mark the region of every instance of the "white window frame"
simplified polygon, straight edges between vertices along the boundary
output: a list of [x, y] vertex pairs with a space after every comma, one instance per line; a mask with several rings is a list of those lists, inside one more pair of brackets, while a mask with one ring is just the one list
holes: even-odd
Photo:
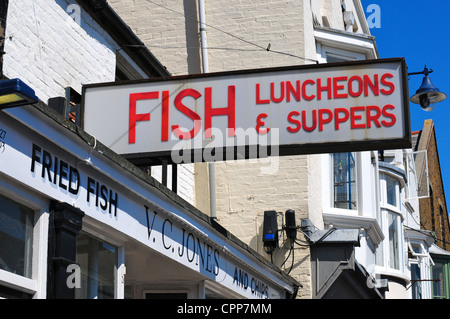
[[[387, 209], [396, 213], [399, 214], [401, 213], [401, 209], [400, 202], [401, 198], [400, 193], [400, 180], [396, 177], [394, 175], [388, 174], [385, 172], [381, 172], [380, 175], [380, 187], [382, 191], [380, 201], [381, 199], [381, 207]], [[391, 205], [393, 204], [388, 203], [387, 192], [387, 180], [389, 179], [393, 180], [392, 179], [396, 181], [395, 188], [395, 199], [396, 205]]]
[[[432, 283], [428, 280], [432, 279], [431, 272], [431, 266], [435, 264], [430, 255], [422, 242], [416, 241], [412, 241], [408, 242], [409, 253], [414, 257], [409, 259], [409, 263], [410, 265], [414, 264], [418, 264], [420, 271], [420, 276], [423, 281], [414, 284], [420, 284], [422, 289], [422, 299], [431, 299]], [[420, 247], [420, 251], [415, 253], [413, 246]]]
[[113, 230], [108, 230], [108, 227], [98, 221], [87, 215], [83, 216], [83, 222], [82, 231], [108, 243], [117, 247], [117, 255], [115, 267], [115, 284], [114, 299], [125, 299], [125, 277], [126, 273], [125, 258], [125, 246], [126, 238], [117, 231]]
[[360, 179], [360, 175], [358, 171], [358, 168], [360, 164], [360, 160], [357, 158], [359, 157], [357, 152], [344, 152], [345, 154], [349, 153], [353, 153], [355, 162], [354, 170], [355, 178], [355, 195], [356, 209], [347, 209], [334, 207], [335, 203], [334, 202], [335, 195], [334, 192], [334, 160], [333, 158], [334, 154], [330, 154], [330, 168], [331, 172], [330, 195], [330, 210], [333, 210], [342, 214], [359, 215], [358, 210], [359, 212], [359, 203], [360, 201], [359, 196], [360, 190], [359, 192], [359, 187], [361, 183]]
[[320, 45], [319, 47], [318, 45], [317, 59], [318, 57], [319, 62], [326, 63], [329, 61], [327, 60], [328, 56], [331, 56], [340, 59], [344, 61], [349, 61], [366, 60], [366, 56], [365, 54], [356, 52], [343, 50], [338, 48], [324, 45]]
[[[415, 151], [406, 153], [407, 163], [407, 168], [408, 178], [411, 174], [415, 179], [414, 183], [408, 183], [407, 192], [407, 199], [410, 200], [428, 198], [430, 194], [429, 193], [429, 177], [428, 170], [427, 149], [423, 150]], [[416, 164], [416, 159], [419, 155], [423, 161], [424, 167], [423, 176], [419, 176], [419, 172], [417, 171]], [[423, 178], [425, 182], [424, 189], [420, 193], [419, 184], [419, 177]], [[413, 186], [416, 189], [412, 189]]]
[[[376, 264], [377, 272], [385, 273], [401, 277], [405, 277], [405, 260], [403, 226], [403, 215], [401, 214], [400, 189], [401, 182], [400, 177], [383, 170], [380, 170], [380, 212], [382, 229], [386, 239], [378, 249], [382, 249], [382, 261]], [[389, 230], [389, 215], [394, 215], [397, 229], [396, 238], [398, 243], [397, 254], [398, 269], [390, 266], [390, 250], [389, 243], [390, 245]], [[390, 205], [387, 201], [387, 189], [386, 176], [393, 178], [399, 182], [396, 185], [396, 206]]]
[[32, 299], [41, 299], [46, 298], [47, 286], [47, 258], [48, 236], [49, 214], [48, 210], [50, 201], [44, 197], [17, 183], [2, 178], [0, 181], [0, 193], [14, 201], [18, 202], [34, 211], [33, 243], [32, 246], [32, 266], [31, 278], [24, 277], [4, 270], [0, 270], [0, 284], [18, 291], [32, 295]]
[[316, 46], [317, 60], [321, 63], [326, 63], [326, 53], [335, 54], [342, 57], [347, 61], [357, 60], [374, 59], [378, 59], [378, 53], [374, 37], [363, 34], [345, 32], [338, 30], [324, 27], [316, 26], [314, 31], [314, 35], [316, 42]]

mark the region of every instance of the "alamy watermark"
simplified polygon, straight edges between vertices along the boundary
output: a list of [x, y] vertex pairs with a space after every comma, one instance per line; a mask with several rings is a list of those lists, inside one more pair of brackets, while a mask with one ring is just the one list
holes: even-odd
[[[366, 13], [368, 13], [368, 16], [366, 18], [369, 28], [381, 28], [381, 7], [377, 4], [369, 4], [366, 9]], [[69, 15], [68, 19], [72, 20], [79, 25], [81, 25], [81, 7], [77, 4], [71, 4], [67, 6], [66, 11]]]
[[67, 287], [71, 289], [77, 288], [81, 288], [81, 270], [79, 265], [75, 264], [71, 264], [67, 266], [66, 272], [69, 273], [66, 282]]
[[379, 5], [377, 4], [369, 4], [365, 12], [369, 14], [366, 18], [368, 25], [370, 29], [375, 28], [381, 28], [381, 9]]
[[81, 25], [81, 8], [79, 5], [75, 4], [70, 4], [69, 6], [68, 4], [66, 11], [69, 15], [68, 20], [73, 20], [77, 25]]
[[215, 127], [205, 130], [204, 135], [213, 137], [209, 139], [203, 139], [201, 135], [190, 139], [180, 139], [172, 133], [171, 139], [177, 141], [171, 151], [171, 161], [178, 164], [194, 162], [213, 162], [239, 160], [243, 159], [250, 163], [260, 163], [260, 173], [263, 175], [272, 175], [278, 173], [279, 163], [279, 128], [270, 128], [270, 134], [260, 134], [253, 128], [235, 128], [233, 136], [224, 136], [224, 131]]

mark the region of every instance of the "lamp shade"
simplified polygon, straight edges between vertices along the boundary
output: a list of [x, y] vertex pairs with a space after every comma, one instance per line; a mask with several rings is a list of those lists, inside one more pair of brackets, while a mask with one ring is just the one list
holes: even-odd
[[34, 90], [32, 89], [22, 81], [19, 79], [13, 79], [9, 80], [0, 81], [0, 109], [2, 109], [35, 103], [39, 100], [38, 99], [35, 94]]
[[438, 88], [434, 86], [430, 79], [428, 75], [424, 77], [421, 87], [417, 90], [415, 95], [410, 98], [410, 101], [416, 104], [420, 104], [423, 109], [427, 111], [431, 111], [435, 107], [436, 103], [438, 103], [446, 99], [446, 94], [442, 93]]

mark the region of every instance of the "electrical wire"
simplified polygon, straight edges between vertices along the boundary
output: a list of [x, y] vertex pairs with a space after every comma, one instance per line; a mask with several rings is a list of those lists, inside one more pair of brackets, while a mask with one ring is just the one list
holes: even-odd
[[284, 265], [288, 259], [291, 253], [294, 246], [292, 242], [291, 245], [290, 250], [288, 255], [280, 266], [280, 268], [284, 266]]
[[[404, 225], [404, 227], [417, 232], [421, 233], [425, 235], [430, 236], [430, 234], [426, 232], [431, 232], [436, 236], [433, 236], [434, 239], [443, 243], [448, 244], [450, 245], [450, 242], [445, 241], [441, 239], [437, 238], [437, 236], [434, 231], [430, 231], [425, 229], [416, 229], [406, 225]], [[421, 224], [423, 227], [422, 223]]]
[[[271, 50], [271, 46], [270, 42], [267, 46], [263, 46], [254, 42], [247, 40], [242, 37], [236, 35], [207, 23], [202, 23], [206, 26], [236, 39], [250, 45], [258, 48], [260, 50], [254, 50], [257, 51], [262, 50], [273, 53], [292, 57], [301, 59], [306, 61], [310, 61], [318, 63], [318, 60], [299, 56], [286, 52], [274, 50]], [[181, 12], [172, 9], [168, 7], [150, 0], [146, 1], [155, 5], [178, 15], [182, 16], [187, 19], [200, 23], [200, 21], [195, 17], [188, 16]], [[229, 50], [234, 50], [231, 48], [216, 48], [214, 49]], [[240, 50], [245, 51], [242, 49], [235, 49]]]
[[293, 268], [295, 258], [294, 255], [295, 250], [293, 246], [292, 247], [291, 249], [292, 253], [291, 266], [288, 272], [287, 271], [288, 276]]
[[[288, 276], [289, 274], [293, 268], [295, 258], [294, 256], [295, 248], [294, 243], [300, 246], [305, 247], [310, 247], [322, 241], [333, 232], [337, 229], [334, 227], [330, 228], [325, 234], [316, 241], [313, 241], [306, 233], [302, 231], [300, 227], [296, 228], [301, 232], [307, 237], [310, 242], [311, 243], [305, 244], [301, 243], [295, 239], [291, 239], [291, 244], [288, 255], [280, 266], [280, 268], [283, 267], [292, 254], [291, 261], [291, 266], [287, 272]], [[271, 252], [271, 258], [273, 264], [273, 255]], [[283, 229], [277, 231], [284, 231], [284, 227]]]

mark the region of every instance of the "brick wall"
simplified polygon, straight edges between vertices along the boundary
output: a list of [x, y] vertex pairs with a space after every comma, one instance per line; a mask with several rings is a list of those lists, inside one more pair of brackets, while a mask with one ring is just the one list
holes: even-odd
[[4, 62], [4, 72], [6, 76], [12, 78], [19, 77], [34, 89], [38, 97], [46, 103], [49, 97], [64, 96], [64, 88], [70, 86], [80, 93], [82, 84], [110, 81], [114, 81], [115, 73], [115, 51], [118, 47], [115, 43], [75, 1], [55, 0], [38, 0], [32, 1], [17, 0], [9, 2], [7, 21]]
[[[217, 71], [271, 67], [286, 65], [304, 64], [304, 60], [298, 57], [304, 57], [304, 29], [303, 1], [273, 0], [247, 1], [231, 0], [229, 1], [205, 1], [206, 11], [206, 22], [213, 27], [207, 27], [210, 62], [210, 72]], [[270, 50], [286, 53], [282, 54], [265, 51], [270, 43]]]
[[132, 1], [128, 0], [109, 0], [108, 3], [132, 29], [137, 36], [141, 39], [161, 63], [174, 75], [199, 73], [201, 72], [197, 15], [197, 1], [193, 0], [178, 1], [164, 0], [157, 0], [153, 3], [145, 0], [136, 0]]
[[450, 229], [443, 183], [442, 178], [436, 137], [434, 128], [434, 124], [432, 120], [425, 120], [419, 143], [419, 150], [426, 148], [427, 150], [428, 169], [430, 192], [430, 197], [419, 200], [421, 222], [424, 229], [434, 231], [438, 240], [437, 240], [436, 244], [440, 247], [446, 250], [450, 250]]
[[[9, 2], [6, 32], [4, 63], [4, 74], [10, 78], [19, 77], [34, 89], [38, 98], [45, 102], [51, 97], [65, 96], [65, 87], [71, 87], [81, 94], [82, 84], [110, 82], [115, 80], [116, 58], [116, 51], [120, 48], [115, 42], [75, 1], [55, 0], [41, 0], [33, 1], [17, 0]], [[192, 204], [194, 200], [193, 181], [193, 165], [179, 165], [178, 170], [178, 194]], [[151, 175], [161, 182], [161, 168], [154, 168]], [[139, 13], [141, 8], [137, 6], [132, 9], [138, 20], [144, 17]]]

